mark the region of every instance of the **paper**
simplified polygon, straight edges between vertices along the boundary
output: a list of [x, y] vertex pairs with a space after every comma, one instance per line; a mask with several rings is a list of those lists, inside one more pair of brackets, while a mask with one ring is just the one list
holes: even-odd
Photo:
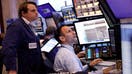
[[98, 65], [107, 66], [111, 66], [117, 64], [115, 62], [107, 61], [103, 61], [97, 64]]

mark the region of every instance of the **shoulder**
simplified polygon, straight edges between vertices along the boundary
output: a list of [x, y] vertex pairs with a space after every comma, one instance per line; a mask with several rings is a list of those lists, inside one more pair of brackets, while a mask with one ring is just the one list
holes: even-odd
[[22, 19], [18, 18], [20, 19], [16, 19], [14, 22], [7, 26], [7, 29], [14, 29], [15, 27], [15, 30], [20, 30], [20, 27], [21, 29], [24, 23], [25, 25], [25, 23]]
[[60, 47], [59, 46], [58, 51], [56, 55], [57, 58], [64, 58], [62, 59], [66, 58], [70, 58], [74, 56], [75, 54], [71, 52], [71, 51], [64, 47]]
[[63, 47], [59, 47], [58, 50], [59, 48], [58, 53], [64, 54], [62, 55], [67, 55], [67, 53], [71, 53], [71, 51], [67, 48]]
[[25, 21], [20, 18], [16, 20], [13, 24], [16, 26], [22, 26], [22, 25], [27, 23], [23, 22]]

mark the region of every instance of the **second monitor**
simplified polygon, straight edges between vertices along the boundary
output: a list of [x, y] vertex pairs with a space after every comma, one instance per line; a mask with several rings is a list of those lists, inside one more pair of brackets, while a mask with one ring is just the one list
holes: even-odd
[[93, 43], [106, 42], [110, 41], [109, 36], [108, 29], [109, 27], [105, 19], [106, 18], [100, 18], [98, 19], [88, 20], [76, 22], [74, 23], [77, 35], [79, 42], [79, 44], [89, 44]]

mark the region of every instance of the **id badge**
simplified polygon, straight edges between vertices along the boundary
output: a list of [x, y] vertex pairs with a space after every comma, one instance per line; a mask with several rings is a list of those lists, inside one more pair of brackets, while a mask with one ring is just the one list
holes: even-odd
[[29, 49], [33, 49], [37, 48], [37, 43], [29, 43], [28, 45]]

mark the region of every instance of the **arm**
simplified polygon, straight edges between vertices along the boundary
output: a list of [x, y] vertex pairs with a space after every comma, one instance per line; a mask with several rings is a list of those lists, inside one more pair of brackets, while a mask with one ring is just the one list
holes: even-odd
[[80, 58], [85, 57], [86, 54], [85, 51], [81, 51], [76, 55]]
[[8, 74], [16, 74], [18, 73], [14, 70], [10, 70], [9, 72], [8, 70]]
[[5, 37], [2, 44], [2, 48], [3, 62], [5, 64], [6, 68], [7, 71], [11, 70], [15, 70], [16, 72], [16, 57], [17, 53], [16, 55], [17, 50], [16, 52], [18, 41], [18, 37], [19, 35], [16, 27], [14, 26], [9, 26], [6, 33]]
[[103, 61], [103, 60], [99, 58], [97, 59], [96, 59], [90, 62], [90, 66], [93, 66]]

